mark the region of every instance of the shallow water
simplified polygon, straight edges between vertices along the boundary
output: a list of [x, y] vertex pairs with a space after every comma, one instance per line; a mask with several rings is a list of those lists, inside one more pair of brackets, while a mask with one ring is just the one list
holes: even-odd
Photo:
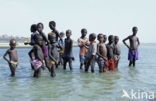
[[[127, 57], [128, 51], [126, 47], [121, 47], [122, 54], [118, 69], [113, 72], [107, 72], [102, 74], [98, 73], [98, 66], [96, 65], [95, 69], [95, 73], [86, 73], [79, 69], [79, 48], [75, 46], [74, 51], [75, 60], [73, 63], [73, 71], [70, 71], [68, 66], [66, 72], [60, 66], [56, 71], [56, 78], [51, 78], [48, 70], [42, 70], [41, 77], [36, 79], [32, 77], [33, 73], [30, 66], [29, 59], [27, 54], [30, 49], [28, 48], [17, 49], [19, 58], [19, 65], [16, 71], [16, 77], [10, 77], [10, 71], [7, 63], [3, 60], [2, 56], [7, 49], [0, 49], [1, 52], [0, 57], [0, 101], [53, 101], [51, 100], [60, 101], [116, 101], [132, 101], [132, 99], [124, 98], [121, 97], [123, 93], [122, 91], [123, 89], [130, 93], [131, 89], [137, 91], [145, 91], [150, 92], [148, 91], [156, 92], [156, 64], [155, 60], [156, 56], [155, 51], [156, 53], [156, 47], [148, 46], [141, 46], [139, 49], [139, 59], [136, 63], [136, 67], [128, 67], [128, 62]], [[140, 100], [133, 100], [136, 101], [156, 101], [154, 100], [146, 100], [145, 98]], [[156, 98], [156, 93], [155, 96]]]

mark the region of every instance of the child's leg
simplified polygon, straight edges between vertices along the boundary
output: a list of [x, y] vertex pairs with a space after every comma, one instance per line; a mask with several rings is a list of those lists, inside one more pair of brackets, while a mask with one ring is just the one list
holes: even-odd
[[51, 68], [51, 77], [55, 77], [56, 76], [55, 71], [55, 64], [53, 64]]
[[85, 72], [89, 72], [88, 71], [90, 64], [91, 63], [87, 62], [85, 64]]
[[70, 70], [72, 70], [72, 58], [71, 60], [70, 58], [69, 63]]
[[9, 64], [10, 70], [11, 72], [11, 76], [15, 76], [15, 74], [16, 66], [13, 64]]
[[132, 65], [132, 61], [130, 59], [129, 64], [130, 67]]
[[99, 72], [102, 73], [103, 71], [103, 67], [99, 66]]
[[41, 68], [41, 67], [36, 70], [34, 70], [34, 77], [39, 77], [41, 74], [41, 69], [40, 68]]
[[[50, 66], [49, 68], [48, 64], [48, 60], [49, 62], [48, 57], [44, 57], [45, 63], [45, 64], [49, 71]], [[45, 69], [44, 67], [43, 69]]]
[[78, 57], [80, 58], [80, 68], [81, 70], [84, 64], [85, 57], [83, 56]]
[[67, 61], [64, 57], [64, 70], [66, 70], [66, 67]]
[[110, 70], [114, 71], [115, 63], [114, 65], [114, 60], [110, 60]]
[[116, 64], [116, 68], [118, 68], [118, 66], [119, 60], [117, 60]]
[[[31, 60], [33, 60], [32, 53], [33, 53], [33, 49], [31, 49], [28, 54]], [[32, 70], [34, 70], [34, 68], [32, 64], [31, 65]]]
[[96, 56], [94, 56], [91, 61], [91, 72], [94, 73], [94, 69], [96, 60]]
[[135, 67], [135, 59], [133, 59], [133, 67]]
[[91, 72], [94, 73], [95, 61], [92, 61], [91, 64]]

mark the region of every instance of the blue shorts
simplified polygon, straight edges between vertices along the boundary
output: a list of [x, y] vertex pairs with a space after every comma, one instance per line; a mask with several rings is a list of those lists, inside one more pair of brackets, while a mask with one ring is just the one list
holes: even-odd
[[85, 58], [85, 56], [81, 56], [81, 54], [79, 58], [80, 58], [80, 63], [84, 64]]

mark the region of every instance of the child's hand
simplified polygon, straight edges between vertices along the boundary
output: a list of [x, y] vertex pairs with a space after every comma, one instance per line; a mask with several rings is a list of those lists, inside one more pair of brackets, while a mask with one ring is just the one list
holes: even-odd
[[11, 64], [11, 61], [8, 61], [8, 64]]

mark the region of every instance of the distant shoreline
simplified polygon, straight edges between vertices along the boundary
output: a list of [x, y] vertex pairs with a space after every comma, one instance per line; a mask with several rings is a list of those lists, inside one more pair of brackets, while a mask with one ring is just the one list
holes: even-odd
[[[24, 45], [24, 43], [17, 43], [17, 46], [15, 47], [20, 48], [32, 48], [32, 46], [28, 45]], [[0, 48], [9, 48], [9, 46], [10, 48], [9, 43], [0, 43]], [[156, 44], [154, 43], [142, 43], [141, 46], [156, 46]], [[73, 47], [78, 47], [78, 45], [76, 44], [74, 44]], [[123, 46], [123, 44], [121, 43], [118, 44], [121, 46]]]

